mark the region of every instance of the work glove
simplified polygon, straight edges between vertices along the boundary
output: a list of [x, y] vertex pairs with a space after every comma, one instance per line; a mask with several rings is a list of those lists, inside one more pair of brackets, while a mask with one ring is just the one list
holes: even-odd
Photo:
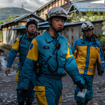
[[81, 81], [77, 81], [79, 82], [76, 82], [76, 84], [80, 89], [80, 91], [83, 91], [81, 90], [85, 88], [84, 84], [81, 83]]
[[105, 72], [103, 71], [98, 71], [98, 75], [103, 76], [101, 75]]
[[22, 96], [25, 101], [28, 102], [29, 98], [28, 94], [28, 90], [22, 89]]
[[102, 74], [104, 73], [103, 69], [104, 71], [104, 66], [102, 66], [103, 64], [99, 62], [97, 62], [97, 67], [98, 75], [102, 76]]

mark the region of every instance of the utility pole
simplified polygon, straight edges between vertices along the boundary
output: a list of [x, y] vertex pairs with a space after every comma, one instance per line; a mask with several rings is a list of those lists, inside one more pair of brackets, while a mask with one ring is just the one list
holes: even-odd
[[24, 9], [24, 5], [22, 3], [22, 9]]

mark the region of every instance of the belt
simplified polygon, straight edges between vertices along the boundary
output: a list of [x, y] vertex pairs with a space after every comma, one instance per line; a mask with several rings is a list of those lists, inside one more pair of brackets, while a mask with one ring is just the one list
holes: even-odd
[[58, 80], [62, 78], [61, 76], [57, 75], [46, 74], [42, 74], [39, 76], [41, 76], [52, 79]]

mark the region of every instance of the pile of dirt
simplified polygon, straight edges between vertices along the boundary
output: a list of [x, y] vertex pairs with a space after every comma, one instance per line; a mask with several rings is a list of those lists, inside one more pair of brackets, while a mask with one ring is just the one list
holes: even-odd
[[0, 49], [1, 49], [5, 50], [3, 49], [10, 51], [11, 47], [11, 45], [9, 44], [7, 44], [0, 42]]

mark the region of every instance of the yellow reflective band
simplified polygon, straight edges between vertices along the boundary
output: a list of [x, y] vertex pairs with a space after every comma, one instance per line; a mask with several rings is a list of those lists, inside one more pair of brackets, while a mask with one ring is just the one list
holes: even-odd
[[[87, 73], [87, 75], [94, 75], [95, 74], [95, 70], [88, 70]], [[84, 74], [84, 69], [80, 69], [79, 67], [79, 72], [80, 74]]]
[[[67, 50], [66, 59], [72, 56], [74, 55], [70, 55], [70, 50], [68, 46]], [[69, 43], [68, 44], [69, 46]]]
[[61, 103], [62, 99], [62, 94], [61, 94], [59, 99], [59, 103]]
[[93, 85], [95, 83], [94, 79], [94, 75], [93, 78]]
[[18, 50], [19, 50], [19, 43], [20, 39], [18, 38], [17, 38], [14, 43], [12, 47], [13, 49]]
[[100, 54], [98, 52], [98, 62], [102, 61], [101, 60]]
[[19, 73], [19, 69], [17, 69], [16, 75], [15, 79], [17, 83], [18, 81]]
[[48, 105], [45, 92], [45, 86], [35, 86], [35, 88], [33, 90], [35, 91], [38, 101], [38, 105]]
[[28, 57], [29, 59], [37, 61], [38, 59], [38, 44], [36, 40], [37, 39], [33, 39], [31, 44], [29, 48], [29, 51], [27, 55], [27, 59]]
[[73, 54], [76, 60], [77, 54], [77, 48]]

